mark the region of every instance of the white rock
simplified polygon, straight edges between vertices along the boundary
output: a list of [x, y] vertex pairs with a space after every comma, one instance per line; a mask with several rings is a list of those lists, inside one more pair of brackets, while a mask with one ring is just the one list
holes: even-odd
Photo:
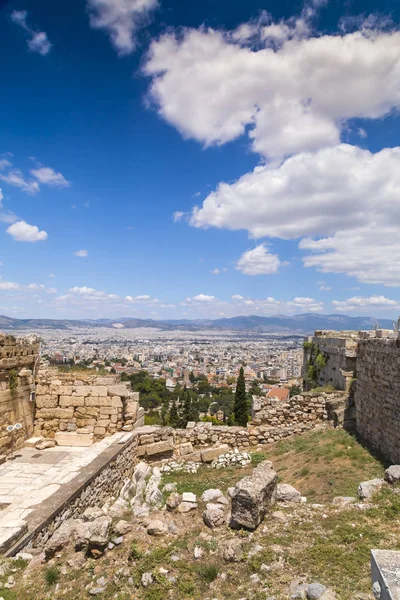
[[182, 495], [182, 501], [185, 502], [195, 503], [197, 502], [197, 498], [196, 495], [190, 492], [184, 492]]

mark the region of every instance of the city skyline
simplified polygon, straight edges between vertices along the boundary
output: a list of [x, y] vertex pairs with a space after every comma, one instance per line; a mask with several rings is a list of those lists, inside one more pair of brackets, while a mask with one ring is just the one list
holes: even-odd
[[343, 3], [317, 0], [263, 4], [254, 0], [243, 5], [211, 0], [195, 6], [179, 0], [86, 0], [75, 0], [56, 7], [46, 0], [13, 1], [0, 5], [2, 81], [0, 171], [0, 314], [21, 318], [102, 318], [135, 317], [162, 320], [307, 313], [338, 313], [396, 319], [400, 310], [400, 280], [398, 226], [400, 187], [400, 148], [396, 145], [399, 131], [400, 11], [393, 0]]

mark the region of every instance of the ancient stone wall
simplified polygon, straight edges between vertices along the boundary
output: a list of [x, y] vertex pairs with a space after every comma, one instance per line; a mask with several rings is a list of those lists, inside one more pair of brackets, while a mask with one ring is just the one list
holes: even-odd
[[143, 409], [139, 408], [139, 394], [131, 391], [128, 383], [120, 383], [118, 377], [112, 376], [101, 377], [95, 374], [87, 374], [83, 372], [78, 374], [61, 372], [54, 368], [40, 370], [37, 378], [35, 428], [35, 435], [50, 438], [56, 438], [57, 443], [71, 445], [72, 438], [76, 439], [77, 445], [89, 445], [94, 441], [121, 430], [128, 431], [143, 420]]
[[[138, 437], [134, 431], [127, 442], [119, 448], [111, 458], [83, 481], [80, 486], [73, 490], [72, 495], [64, 500], [48, 521], [40, 526], [36, 532], [32, 532], [30, 539], [21, 540], [18, 546], [30, 548], [42, 548], [55, 531], [67, 518], [79, 518], [88, 507], [101, 506], [112, 497], [118, 497], [127, 477], [131, 477], [137, 461], [136, 457]], [[19, 547], [14, 549], [14, 553], [18, 551]]]
[[[310, 365], [316, 368], [316, 382], [318, 386], [330, 386], [338, 390], [348, 390], [350, 386], [353, 375], [356, 365], [356, 355], [359, 332], [351, 331], [316, 331], [314, 336], [306, 338], [304, 346], [303, 369], [303, 376], [305, 389], [309, 389], [309, 383], [307, 375], [308, 369]], [[315, 347], [325, 360], [325, 366], [319, 369], [315, 359]]]
[[301, 433], [319, 427], [342, 424], [347, 395], [341, 392], [329, 393], [308, 392], [292, 398], [287, 402], [278, 401], [257, 396], [253, 405], [253, 419], [247, 428], [231, 426], [216, 426], [206, 422], [190, 423], [186, 429], [161, 428], [154, 428], [150, 431], [138, 434], [138, 456], [147, 460], [157, 460], [171, 456], [194, 460], [198, 460], [198, 453], [204, 448], [224, 445], [234, 448], [247, 448], [261, 444], [272, 443], [292, 435]]
[[[13, 435], [16, 448], [22, 446], [25, 439], [32, 434], [34, 423], [34, 412], [35, 408], [33, 395], [34, 389], [34, 377], [33, 372], [38, 361], [39, 353], [39, 340], [34, 336], [18, 339], [10, 335], [0, 335], [0, 454], [8, 454], [11, 448], [11, 435]], [[22, 428], [11, 434], [7, 431], [7, 426], [16, 424], [21, 422]]]
[[400, 460], [400, 341], [397, 334], [379, 338], [360, 339], [358, 346], [354, 400], [357, 432], [369, 446], [381, 452], [385, 458], [395, 464], [399, 464]]

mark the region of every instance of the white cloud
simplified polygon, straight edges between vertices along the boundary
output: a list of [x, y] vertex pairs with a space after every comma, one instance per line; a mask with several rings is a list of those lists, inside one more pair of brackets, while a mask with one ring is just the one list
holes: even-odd
[[14, 290], [19, 288], [20, 287], [18, 283], [6, 281], [1, 281], [0, 279], [0, 290]]
[[45, 230], [40, 231], [38, 227], [27, 223], [24, 221], [17, 221], [6, 230], [16, 241], [29, 242], [33, 242], [42, 241], [46, 240], [48, 236]]
[[112, 43], [120, 56], [131, 54], [135, 50], [136, 44], [136, 37], [139, 29], [141, 28], [149, 21], [151, 13], [155, 10], [158, 5], [158, 0], [88, 0], [87, 5], [90, 18], [90, 24], [92, 28], [106, 30], [110, 37]]
[[73, 252], [75, 253], [74, 254], [74, 255], [80, 257], [87, 257], [88, 255], [88, 251], [84, 249]]
[[185, 212], [177, 211], [173, 213], [173, 218], [174, 222], [179, 222], [183, 217]]
[[49, 294], [55, 294], [57, 293], [57, 289], [55, 287], [51, 287], [46, 290], [46, 292]]
[[247, 275], [253, 275], [272, 274], [277, 272], [281, 264], [278, 256], [274, 254], [270, 254], [264, 243], [243, 253], [236, 264], [236, 269]]
[[43, 284], [31, 283], [32, 284], [28, 284], [27, 289], [37, 291], [45, 289], [45, 287]]
[[215, 268], [209, 272], [211, 272], [211, 274], [216, 275], [220, 274], [220, 270], [219, 268]]
[[323, 285], [321, 285], [319, 289], [322, 291], [328, 291], [332, 290], [332, 287]]
[[357, 132], [360, 137], [364, 139], [367, 138], [367, 133], [364, 129], [360, 127]]
[[56, 275], [52, 273], [50, 273], [49, 276], [49, 278], [56, 278]]
[[214, 296], [210, 295], [202, 294], [202, 293], [190, 298], [186, 298], [186, 302], [190, 303], [193, 302], [207, 303], [211, 302], [218, 301]]
[[382, 203], [382, 215], [372, 213], [364, 215], [371, 220], [371, 224], [340, 231], [329, 237], [318, 239], [305, 238], [300, 243], [300, 249], [311, 251], [310, 255], [304, 257], [303, 262], [306, 267], [313, 267], [323, 272], [343, 273], [357, 278], [360, 282], [370, 284], [382, 284], [387, 287], [400, 287], [400, 264], [396, 257], [400, 256], [400, 240], [398, 234], [398, 225], [387, 223], [392, 219], [393, 223], [397, 223], [395, 207], [388, 209], [387, 215], [383, 215], [385, 203]]
[[19, 169], [10, 169], [6, 174], [0, 173], [0, 179], [9, 185], [14, 186], [19, 188], [23, 191], [32, 194], [36, 194], [39, 190], [39, 184], [35, 181], [26, 179], [23, 174]]
[[196, 207], [192, 213], [191, 224], [198, 227], [212, 226], [233, 229], [247, 229], [254, 238], [266, 236], [288, 239], [308, 235], [331, 234], [340, 229], [348, 229], [357, 225], [368, 223], [374, 218], [390, 222], [397, 209], [400, 186], [400, 171], [398, 167], [400, 158], [400, 148], [385, 149], [375, 154], [363, 149], [345, 144], [336, 147], [323, 149], [315, 153], [306, 152], [295, 155], [279, 165], [259, 167], [232, 184], [222, 183], [204, 201], [202, 207]]
[[251, 315], [255, 314], [268, 316], [278, 314], [319, 313], [324, 310], [324, 303], [308, 297], [296, 297], [291, 300], [278, 300], [273, 297], [259, 298], [244, 297], [238, 294], [233, 295], [230, 301], [223, 301], [213, 296], [208, 296], [201, 294], [192, 298], [186, 298], [182, 305], [188, 308], [187, 316], [195, 317], [199, 312], [203, 317], [213, 318], [219, 315], [223, 311], [225, 316]]
[[387, 297], [380, 295], [376, 295], [369, 297], [362, 297], [358, 296], [347, 299], [343, 301], [339, 301], [333, 300], [332, 303], [337, 311], [351, 311], [356, 310], [358, 311], [371, 308], [380, 310], [387, 309], [389, 310], [400, 309], [400, 305], [399, 301], [388, 299]]
[[[285, 39], [279, 48], [271, 48], [267, 39], [253, 49], [233, 39], [232, 33], [203, 28], [198, 30], [188, 29], [178, 34], [168, 33], [152, 43], [144, 72], [151, 77], [150, 96], [163, 118], [173, 125], [186, 137], [191, 137], [207, 145], [225, 143], [247, 132], [252, 142], [253, 150], [267, 157], [279, 157], [306, 150], [312, 151], [339, 143], [341, 128], [346, 120], [353, 118], [379, 118], [400, 107], [400, 89], [392, 83], [397, 80], [400, 64], [398, 49], [400, 42], [400, 32], [373, 31], [366, 29], [343, 35], [312, 35], [303, 16], [304, 40], [297, 35], [289, 40], [283, 23], [271, 24], [264, 34], [271, 37], [273, 30]], [[259, 34], [264, 33], [260, 25]]]
[[46, 33], [42, 31], [37, 32], [33, 32], [31, 37], [28, 41], [28, 47], [31, 51], [36, 52], [44, 56], [50, 52], [52, 45], [49, 40]]
[[49, 40], [46, 33], [30, 27], [27, 23], [27, 18], [28, 14], [26, 10], [18, 11], [16, 10], [11, 13], [11, 20], [25, 31], [27, 38], [27, 44], [30, 51], [39, 53], [44, 56], [50, 52], [52, 45]]
[[70, 184], [70, 182], [66, 180], [62, 174], [58, 172], [55, 172], [52, 168], [48, 167], [42, 167], [37, 169], [33, 169], [29, 172], [42, 184], [57, 187], [68, 187]]

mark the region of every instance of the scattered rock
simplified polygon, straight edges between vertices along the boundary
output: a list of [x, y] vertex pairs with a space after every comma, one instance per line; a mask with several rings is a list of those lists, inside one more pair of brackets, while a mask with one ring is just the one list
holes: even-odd
[[116, 518], [116, 517], [120, 517], [129, 512], [129, 506], [128, 502], [121, 497], [119, 497], [110, 507], [108, 513], [110, 516]]
[[223, 551], [223, 559], [227, 562], [240, 562], [243, 558], [243, 545], [241, 539], [232, 539], [227, 541]]
[[301, 503], [301, 493], [296, 489], [292, 486], [287, 484], [277, 484], [277, 500], [281, 502], [290, 502]]
[[143, 587], [147, 587], [153, 583], [154, 581], [154, 577], [152, 573], [150, 572], [146, 572], [142, 574], [141, 581]]
[[205, 502], [211, 502], [223, 496], [221, 490], [217, 489], [209, 489], [205, 491], [204, 491], [202, 495], [202, 500]]
[[385, 481], [391, 484], [395, 483], [399, 481], [400, 481], [400, 465], [391, 465], [390, 467], [385, 470], [385, 473], [384, 477]]
[[196, 495], [190, 492], [184, 492], [182, 495], [182, 501], [184, 502], [195, 503], [197, 502], [197, 498]]
[[358, 492], [359, 498], [363, 500], [366, 499], [370, 499], [374, 494], [381, 489], [385, 482], [381, 479], [375, 479], [367, 481], [361, 482], [358, 487]]
[[146, 503], [157, 507], [161, 507], [163, 503], [163, 496], [159, 488], [161, 481], [161, 474], [160, 469], [154, 466], [152, 474], [147, 484], [146, 488], [145, 497]]
[[167, 509], [171, 511], [177, 508], [181, 502], [181, 496], [177, 492], [173, 492], [167, 497], [166, 502]]
[[118, 536], [120, 537], [113, 538], [111, 541], [115, 546], [121, 545], [123, 541], [123, 536]]
[[88, 507], [84, 512], [82, 516], [82, 520], [86, 522], [89, 522], [94, 520], [105, 515], [101, 508], [97, 507]]
[[203, 556], [204, 552], [203, 548], [202, 548], [199, 546], [195, 546], [194, 549], [194, 558], [197, 559], [201, 558]]
[[179, 513], [185, 513], [189, 512], [189, 511], [197, 508], [197, 503], [187, 502], [181, 502], [178, 507], [177, 510]]
[[355, 503], [357, 500], [355, 497], [339, 496], [337, 497], [336, 497], [332, 500], [332, 504], [337, 505], [346, 505]]
[[225, 522], [225, 515], [223, 511], [219, 508], [213, 508], [207, 509], [203, 512], [203, 520], [205, 524], [209, 527], [213, 529], [222, 526]]
[[35, 445], [35, 449], [39, 450], [43, 450], [57, 446], [55, 440], [51, 439], [46, 439], [41, 441], [40, 441]]
[[117, 535], [121, 536], [126, 534], [132, 530], [132, 525], [128, 522], [124, 520], [120, 520], [114, 525], [113, 530]]
[[323, 585], [317, 582], [316, 582], [309, 584], [307, 591], [307, 596], [308, 600], [319, 600], [324, 595], [327, 590], [327, 588]]
[[150, 511], [149, 507], [143, 506], [134, 506], [132, 511], [134, 516], [138, 518], [144, 518], [149, 517], [150, 513]]
[[177, 488], [177, 483], [168, 483], [162, 488], [162, 492], [165, 493], [172, 493], [176, 492]]
[[281, 511], [274, 511], [271, 516], [276, 520], [281, 523], [283, 524], [287, 523], [287, 518], [285, 514]]
[[167, 525], [160, 520], [151, 520], [148, 525], [147, 529], [147, 533], [150, 535], [159, 536], [168, 533], [168, 529]]
[[44, 548], [45, 558], [48, 560], [74, 540], [76, 535], [77, 530], [81, 529], [86, 525], [82, 520], [74, 519], [69, 519], [64, 521], [47, 542]]
[[253, 471], [252, 475], [244, 478], [236, 484], [234, 494], [232, 498], [232, 516], [230, 526], [236, 528], [244, 528], [252, 530], [256, 529], [263, 519], [265, 515], [270, 508], [276, 501], [277, 475], [275, 471], [271, 468], [269, 461], [264, 461], [257, 466]]
[[97, 587], [89, 589], [88, 594], [94, 596], [99, 595], [103, 593], [105, 590], [105, 588], [103, 587]]
[[112, 520], [110, 516], [103, 515], [93, 521], [82, 523], [81, 527], [77, 528], [75, 543], [75, 548], [79, 550], [86, 548], [91, 555], [95, 558], [98, 558], [104, 551], [108, 544], [111, 528]]

